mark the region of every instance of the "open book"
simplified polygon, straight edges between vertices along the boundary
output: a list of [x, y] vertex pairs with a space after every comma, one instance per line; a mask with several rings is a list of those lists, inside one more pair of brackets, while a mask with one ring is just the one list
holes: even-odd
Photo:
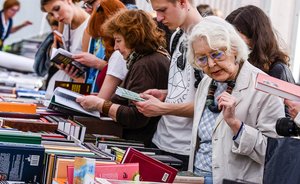
[[300, 101], [300, 86], [281, 80], [265, 74], [259, 73], [258, 75], [257, 73], [256, 84], [255, 88], [264, 92], [274, 95], [291, 100]]
[[54, 91], [54, 93], [48, 106], [49, 109], [51, 109], [65, 113], [75, 115], [88, 115], [100, 118], [100, 113], [97, 111], [87, 111], [84, 109], [82, 107], [79, 103], [76, 102], [76, 98], [79, 97], [84, 96], [80, 94], [60, 87], [57, 87]]
[[63, 64], [65, 66], [69, 64], [74, 67], [78, 70], [77, 75], [76, 73], [77, 77], [78, 77], [84, 74], [85, 70], [85, 67], [81, 64], [73, 59], [72, 60], [72, 56], [73, 54], [61, 48], [58, 49], [54, 48], [52, 50], [51, 57], [51, 61], [59, 65]]
[[121, 87], [117, 87], [115, 94], [116, 94], [122, 97], [126, 98], [130, 100], [137, 101], [145, 101], [145, 99], [141, 98], [138, 93], [136, 93], [132, 91], [125, 89]]

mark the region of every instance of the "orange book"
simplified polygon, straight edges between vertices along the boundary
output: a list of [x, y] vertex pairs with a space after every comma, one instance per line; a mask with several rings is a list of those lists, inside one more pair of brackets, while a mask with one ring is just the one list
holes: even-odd
[[36, 104], [19, 103], [11, 102], [0, 102], [0, 112], [18, 112], [22, 113], [35, 114], [36, 112], [36, 106], [37, 108]]
[[265, 74], [259, 73], [256, 78], [256, 84], [255, 88], [258, 90], [274, 95], [291, 100], [300, 101], [300, 86], [281, 80]]

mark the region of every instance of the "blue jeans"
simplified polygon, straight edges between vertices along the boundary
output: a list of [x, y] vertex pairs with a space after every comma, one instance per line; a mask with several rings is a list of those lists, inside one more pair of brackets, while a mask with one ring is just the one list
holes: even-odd
[[212, 173], [210, 172], [204, 172], [196, 168], [194, 168], [194, 174], [196, 174], [196, 175], [204, 177], [204, 184], [213, 184], [213, 182]]

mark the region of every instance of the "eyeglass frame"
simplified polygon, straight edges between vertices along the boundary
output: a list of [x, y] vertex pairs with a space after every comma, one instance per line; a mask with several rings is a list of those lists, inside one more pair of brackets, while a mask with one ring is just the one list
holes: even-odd
[[[208, 54], [210, 55], [204, 55], [197, 57], [195, 55], [194, 60], [194, 64], [197, 66], [202, 68], [208, 65], [208, 57], [214, 61], [221, 61], [225, 58], [222, 58], [227, 55], [226, 49], [217, 49], [212, 51]], [[201, 58], [206, 58], [206, 60], [205, 64], [198, 64], [200, 63], [199, 60]], [[214, 56], [212, 55], [217, 53], [222, 53], [222, 54], [218, 59], [218, 56]]]

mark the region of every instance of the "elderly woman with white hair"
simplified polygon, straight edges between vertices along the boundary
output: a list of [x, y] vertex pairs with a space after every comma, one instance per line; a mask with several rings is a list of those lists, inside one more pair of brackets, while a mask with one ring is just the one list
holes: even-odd
[[284, 116], [284, 107], [283, 102], [280, 98], [255, 90], [255, 81], [257, 73], [263, 73], [262, 71], [253, 66], [247, 61], [248, 53], [247, 46], [235, 30], [234, 27], [221, 18], [212, 16], [205, 18], [193, 28], [189, 37], [188, 48], [188, 58], [194, 67], [203, 71], [206, 75], [201, 82], [197, 90], [195, 98], [193, 130], [192, 136], [189, 169], [199, 176], [204, 176], [205, 183], [222, 183], [222, 179], [239, 179], [252, 182], [262, 183], [264, 165], [265, 153], [267, 145], [267, 137], [276, 137], [275, 125], [277, 119]]

